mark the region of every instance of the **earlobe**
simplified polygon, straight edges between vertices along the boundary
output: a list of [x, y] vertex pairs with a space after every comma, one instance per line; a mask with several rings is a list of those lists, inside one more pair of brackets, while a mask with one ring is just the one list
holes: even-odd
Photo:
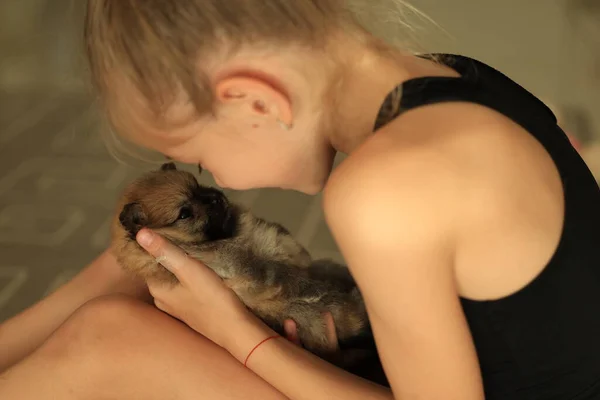
[[244, 108], [245, 112], [249, 112], [254, 116], [272, 118], [274, 122], [287, 127], [291, 127], [293, 119], [291, 103], [287, 95], [263, 79], [244, 76], [230, 76], [219, 81], [215, 88], [217, 100], [224, 105], [237, 105]]

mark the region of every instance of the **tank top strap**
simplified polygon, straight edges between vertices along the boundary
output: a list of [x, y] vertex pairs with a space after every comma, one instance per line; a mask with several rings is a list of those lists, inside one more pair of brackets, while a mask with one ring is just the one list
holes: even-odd
[[402, 114], [410, 110], [427, 105], [445, 102], [469, 102], [483, 105], [507, 116], [530, 132], [536, 131], [535, 127], [539, 128], [539, 123], [555, 125], [557, 121], [553, 113], [546, 105], [525, 89], [498, 71], [478, 61], [464, 56], [444, 54], [427, 54], [420, 57], [436, 60], [457, 71], [461, 77], [421, 77], [408, 80], [397, 86], [387, 95], [381, 106], [373, 130], [378, 130]]

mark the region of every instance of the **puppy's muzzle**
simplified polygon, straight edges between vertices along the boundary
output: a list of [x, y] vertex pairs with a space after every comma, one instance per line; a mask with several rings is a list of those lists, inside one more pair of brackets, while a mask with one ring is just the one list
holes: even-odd
[[140, 205], [136, 203], [131, 203], [124, 206], [119, 216], [119, 221], [123, 227], [129, 235], [131, 239], [135, 240], [137, 234], [144, 226], [144, 216]]

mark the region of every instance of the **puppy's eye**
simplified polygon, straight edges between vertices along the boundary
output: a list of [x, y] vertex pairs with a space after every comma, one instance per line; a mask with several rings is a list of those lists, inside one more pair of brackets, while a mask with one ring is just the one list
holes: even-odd
[[178, 218], [179, 220], [183, 220], [191, 218], [193, 215], [192, 209], [189, 207], [182, 207], [179, 214]]

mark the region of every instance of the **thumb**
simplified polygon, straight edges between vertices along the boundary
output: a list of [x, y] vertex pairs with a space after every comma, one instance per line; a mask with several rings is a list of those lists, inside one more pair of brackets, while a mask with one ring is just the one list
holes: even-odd
[[294, 320], [290, 319], [284, 321], [284, 329], [287, 339], [299, 346], [302, 346], [297, 330], [297, 326]]
[[136, 236], [137, 242], [150, 254], [155, 257], [157, 262], [176, 276], [179, 282], [183, 283], [189, 280], [189, 275], [191, 270], [199, 270], [207, 268], [189, 268], [190, 263], [196, 261], [189, 258], [187, 254], [180, 248], [161, 236], [147, 229], [142, 229]]

